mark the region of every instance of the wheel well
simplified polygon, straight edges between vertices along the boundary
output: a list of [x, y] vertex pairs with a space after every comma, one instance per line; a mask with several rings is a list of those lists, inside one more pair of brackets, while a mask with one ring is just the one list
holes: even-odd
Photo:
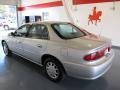
[[44, 65], [45, 59], [49, 57], [54, 58], [56, 61], [57, 59], [57, 61], [61, 66], [64, 71], [65, 75], [66, 73], [66, 72], [63, 65], [60, 61], [58, 61], [60, 60], [55, 57], [51, 55], [47, 54], [46, 54], [42, 56], [41, 61], [42, 65]]

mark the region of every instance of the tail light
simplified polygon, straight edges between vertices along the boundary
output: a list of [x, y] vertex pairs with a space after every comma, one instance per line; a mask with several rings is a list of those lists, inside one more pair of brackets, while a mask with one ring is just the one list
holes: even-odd
[[107, 48], [105, 48], [93, 53], [89, 54], [85, 56], [84, 55], [84, 60], [87, 61], [94, 61], [102, 57], [107, 53], [105, 52], [109, 52], [111, 48], [109, 47]]

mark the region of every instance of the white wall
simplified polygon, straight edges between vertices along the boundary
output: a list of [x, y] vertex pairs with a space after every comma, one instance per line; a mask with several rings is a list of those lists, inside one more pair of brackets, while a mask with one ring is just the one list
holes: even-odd
[[63, 7], [51, 7], [51, 8], [37, 9], [30, 10], [24, 11], [23, 11], [22, 15], [25, 16], [31, 16], [38, 15], [42, 16], [43, 11], [44, 12], [48, 12], [48, 16], [47, 20], [54, 21], [60, 21], [58, 20], [63, 21], [68, 21], [68, 19], [65, 12]]
[[[74, 15], [76, 18], [75, 22], [80, 26], [88, 30], [89, 31], [99, 35], [105, 36], [112, 39], [112, 41], [113, 45], [120, 46], [120, 2], [116, 2], [115, 5], [115, 9], [113, 9], [113, 3], [111, 2], [107, 2], [109, 3], [102, 3], [90, 4], [75, 6], [73, 8]], [[92, 14], [92, 10], [95, 5], [98, 8], [96, 9], [102, 11], [101, 22], [96, 25], [92, 24], [88, 25], [88, 18], [89, 14]], [[78, 10], [74, 10], [74, 8], [76, 9]]]
[[22, 6], [26, 6], [33, 5], [46, 3], [51, 2], [60, 1], [62, 0], [21, 0], [22, 4]]
[[[112, 39], [112, 41], [113, 45], [118, 46], [120, 46], [120, 28], [120, 1], [118, 1], [113, 4], [113, 2], [98, 3], [88, 4], [74, 5], [70, 4], [72, 3], [72, 0], [65, 0], [66, 2], [67, 8], [69, 12], [75, 23], [76, 24], [81, 27], [88, 30], [90, 32], [100, 35], [105, 36]], [[69, 21], [69, 18], [68, 18], [64, 7], [62, 6], [58, 7], [54, 7], [38, 9], [32, 9], [24, 11], [22, 11], [22, 16], [35, 15], [42, 15], [42, 12], [48, 12], [49, 14], [48, 20], [56, 20], [65, 21]], [[98, 11], [102, 11], [101, 22], [96, 25], [92, 24], [88, 25], [88, 18], [89, 14], [92, 14], [92, 8], [96, 6]], [[59, 1], [57, 0], [29, 0], [31, 1], [26, 0], [22, 0], [22, 6], [27, 6], [35, 4], [50, 2], [55, 1]], [[113, 9], [113, 5], [115, 5], [115, 9]]]

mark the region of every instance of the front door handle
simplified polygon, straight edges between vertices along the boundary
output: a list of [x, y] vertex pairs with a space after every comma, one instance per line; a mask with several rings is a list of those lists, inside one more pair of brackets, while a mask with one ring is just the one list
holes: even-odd
[[42, 48], [42, 45], [37, 45], [37, 47]]
[[19, 41], [17, 42], [20, 44], [23, 42]]

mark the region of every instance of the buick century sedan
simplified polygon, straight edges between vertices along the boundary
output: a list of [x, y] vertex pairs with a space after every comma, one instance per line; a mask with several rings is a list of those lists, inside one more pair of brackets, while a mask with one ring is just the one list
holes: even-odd
[[110, 67], [111, 67], [114, 54], [113, 50], [111, 48], [111, 40], [107, 38], [101, 36], [97, 36], [91, 33], [68, 22], [59, 22], [48, 21], [44, 22], [28, 23], [24, 25], [23, 25], [16, 30], [16, 31], [11, 33], [1, 41], [3, 48], [4, 52], [6, 56], [10, 56], [13, 53], [18, 55], [39, 65], [43, 67], [45, 74], [48, 78], [49, 79], [55, 82], [57, 82], [61, 81], [64, 77], [66, 75], [74, 77], [83, 79], [92, 80], [98, 78], [107, 72]]

